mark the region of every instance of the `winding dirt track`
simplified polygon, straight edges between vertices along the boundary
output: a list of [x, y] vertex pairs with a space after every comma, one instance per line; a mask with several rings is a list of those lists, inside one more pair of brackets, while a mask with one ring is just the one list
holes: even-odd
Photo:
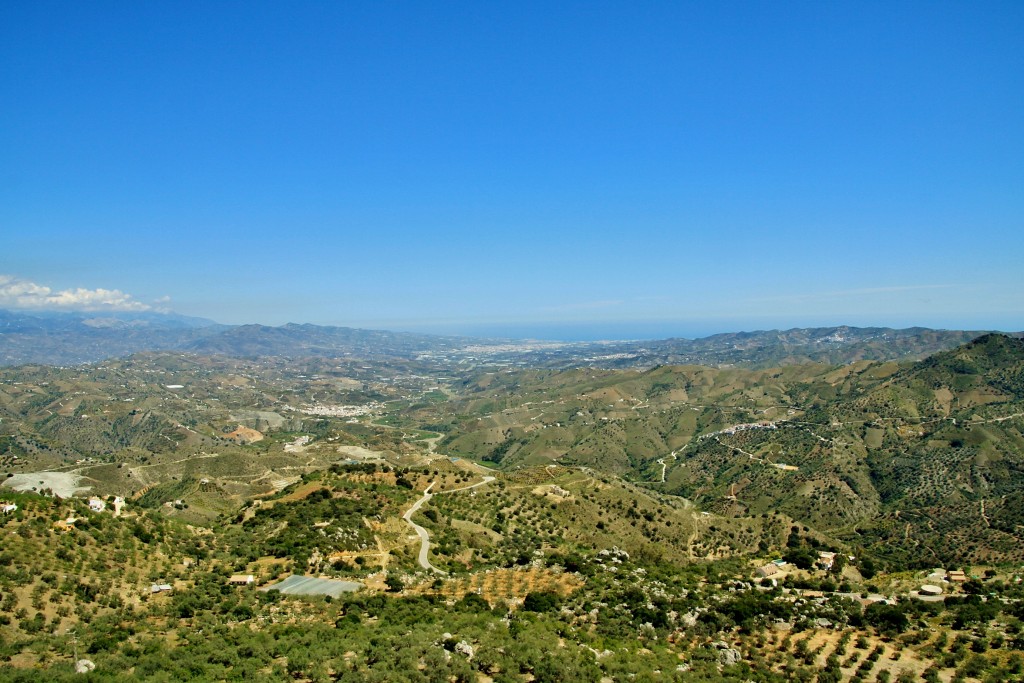
[[424, 492], [423, 497], [416, 501], [410, 509], [405, 512], [402, 517], [406, 521], [411, 525], [420, 539], [421, 545], [418, 557], [419, 564], [425, 569], [443, 575], [445, 572], [435, 567], [430, 563], [428, 558], [430, 545], [429, 536], [427, 530], [411, 520], [412, 515], [416, 513], [420, 507], [431, 499], [433, 494], [430, 493], [430, 489], [435, 485], [433, 481]]
[[[402, 515], [403, 519], [411, 525], [420, 539], [421, 543], [418, 558], [419, 565], [427, 570], [443, 575], [447, 573], [429, 563], [429, 555], [430, 543], [429, 534], [426, 529], [412, 521], [412, 516], [427, 502], [435, 495], [430, 492], [436, 482], [432, 482], [424, 492], [423, 496], [419, 499]], [[484, 476], [481, 481], [471, 485], [445, 491], [439, 491], [438, 493], [449, 493], [471, 489], [481, 486], [495, 480], [495, 476]]]

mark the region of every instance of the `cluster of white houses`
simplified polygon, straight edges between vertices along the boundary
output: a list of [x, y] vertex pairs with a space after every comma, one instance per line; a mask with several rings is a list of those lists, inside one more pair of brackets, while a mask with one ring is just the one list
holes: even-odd
[[[757, 575], [763, 578], [771, 578], [776, 577], [780, 574], [787, 563], [783, 559], [778, 559], [760, 567], [756, 571]], [[827, 571], [833, 567], [837, 553], [829, 551], [819, 551], [816, 566], [821, 569]], [[851, 560], [855, 558], [850, 557]]]
[[[955, 584], [964, 584], [969, 578], [963, 570], [954, 570], [936, 569], [928, 578], [932, 580]], [[780, 558], [757, 568], [756, 573], [759, 577], [770, 579], [780, 578], [787, 563]], [[816, 566], [821, 569], [828, 571], [833, 567], [837, 553], [828, 551], [820, 551]], [[927, 596], [938, 596], [944, 591], [939, 587], [931, 584], [927, 584], [920, 587], [919, 594]], [[850, 555], [849, 560], [855, 559]]]
[[[58, 520], [52, 526], [59, 531], [66, 532], [73, 530], [78, 519], [73, 514], [64, 519]], [[89, 509], [93, 512], [101, 513], [107, 509], [107, 503], [103, 499], [96, 497], [92, 497], [87, 502]], [[115, 516], [119, 516], [125, 503], [124, 497], [114, 497], [112, 504]]]
[[713, 438], [719, 435], [733, 435], [738, 432], [752, 430], [761, 430], [765, 429], [772, 430], [778, 429], [778, 423], [770, 421], [761, 421], [759, 422], [737, 424], [718, 431], [703, 434], [697, 439], [701, 440]]
[[[256, 577], [251, 574], [237, 574], [229, 577], [226, 582], [230, 585], [241, 586], [246, 586], [253, 585], [256, 581]], [[175, 588], [172, 584], [166, 583], [153, 583], [150, 588], [150, 594], [158, 594], [168, 592], [172, 592]], [[182, 565], [186, 568], [194, 566], [196, 562], [191, 558], [185, 558]]]
[[736, 425], [722, 430], [718, 433], [731, 435], [737, 433], [735, 432], [759, 429], [777, 429], [777, 425], [775, 422], [767, 421], [761, 421], [754, 423], [745, 423]]

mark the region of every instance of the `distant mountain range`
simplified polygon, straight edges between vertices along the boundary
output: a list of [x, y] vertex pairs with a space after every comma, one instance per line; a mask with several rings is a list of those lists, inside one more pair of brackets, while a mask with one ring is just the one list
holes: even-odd
[[459, 360], [506, 365], [561, 367], [585, 365], [613, 368], [647, 368], [658, 364], [766, 367], [812, 362], [839, 364], [862, 360], [918, 358], [968, 342], [985, 331], [838, 327], [774, 330], [719, 334], [703, 338], [650, 341], [553, 343], [431, 335], [292, 323], [276, 327], [255, 324], [234, 326], [194, 317], [153, 313], [43, 313], [0, 310], [0, 366], [29, 364], [76, 365], [148, 351], [175, 351], [234, 357], [342, 357]]
[[[169, 314], [143, 313], [26, 313], [0, 310], [0, 365], [44, 364], [51, 365], [74, 365], [130, 355], [137, 352], [175, 350], [207, 355], [221, 355], [235, 357], [285, 356], [291, 357], [356, 355], [362, 357], [391, 357], [404, 358], [445, 347], [457, 339], [444, 337], [324, 326], [292, 324], [274, 327], [255, 324], [238, 326], [224, 325], [205, 319]], [[458, 339], [459, 346], [466, 346], [468, 339]]]
[[128, 355], [144, 350], [162, 350], [179, 349], [204, 336], [217, 334], [229, 328], [212, 321], [170, 314], [142, 313], [30, 313], [0, 310], [0, 365], [17, 365], [33, 363], [56, 365], [71, 365]]

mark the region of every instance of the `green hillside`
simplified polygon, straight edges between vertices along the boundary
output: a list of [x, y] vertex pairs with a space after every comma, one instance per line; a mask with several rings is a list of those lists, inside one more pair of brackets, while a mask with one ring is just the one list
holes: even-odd
[[[829, 546], [778, 515], [743, 521], [708, 515], [608, 477], [584, 477], [578, 471], [542, 468], [507, 476], [474, 489], [459, 489], [481, 476], [450, 463], [434, 472], [359, 466], [334, 467], [311, 476], [208, 527], [196, 527], [130, 508], [118, 515], [88, 510], [82, 503], [9, 493], [20, 509], [0, 519], [6, 545], [0, 555], [0, 678], [7, 680], [109, 680], [498, 681], [689, 680], [778, 682], [799, 680], [909, 680], [921, 677], [1012, 680], [1022, 672], [1020, 589], [1004, 572], [990, 572], [979, 586], [1006, 599], [982, 603], [965, 590], [938, 604], [905, 599], [895, 606], [854, 599], [858, 591], [904, 591], [916, 576], [875, 574], [869, 584], [851, 564], [835, 571], [789, 569], [777, 588], [752, 576], [766, 556], [748, 547], [754, 538], [786, 540], [786, 558]], [[430, 481], [437, 487], [436, 503], [420, 512], [440, 550], [432, 558], [450, 572], [443, 577], [416, 567], [407, 531], [398, 530], [396, 516]], [[291, 596], [257, 590], [292, 572], [357, 581], [363, 589], [337, 598]], [[229, 576], [253, 574], [256, 586], [230, 585]], [[687, 558], [708, 549], [724, 559]], [[93, 670], [83, 677], [74, 673], [75, 661]], [[62, 529], [56, 524], [70, 516], [76, 521]]]
[[[0, 501], [18, 507], [0, 517], [0, 680], [72, 679], [76, 657], [97, 667], [81, 680], [438, 680], [495, 681], [636, 679], [733, 681], [1016, 680], [1024, 669], [1020, 578], [1023, 574], [1024, 341], [990, 334], [920, 361], [793, 365], [771, 369], [662, 366], [641, 370], [462, 368], [349, 359], [253, 360], [154, 354], [78, 368], [27, 366], [0, 371], [0, 461], [8, 471]], [[292, 574], [356, 583], [360, 590], [331, 599], [259, 591]], [[961, 585], [934, 570], [963, 569], [971, 579]], [[924, 584], [942, 586], [938, 600], [919, 599]], [[228, 585], [229, 576], [253, 574], [255, 586]], [[102, 512], [84, 505], [88, 496], [104, 498]]]
[[[507, 471], [549, 463], [614, 472], [656, 490], [682, 496], [707, 509], [744, 516], [776, 511], [889, 557], [915, 558], [920, 564], [1019, 559], [1019, 534], [1007, 525], [996, 529], [981, 511], [983, 503], [1002, 511], [1021, 489], [1024, 461], [1023, 340], [1001, 335], [987, 335], [961, 347], [908, 364], [859, 362], [843, 366], [806, 365], [767, 370], [720, 369], [692, 366], [621, 372], [592, 370], [501, 372], [484, 374], [462, 384], [443, 415], [429, 418], [448, 427], [442, 447], [448, 453], [489, 462]], [[914, 515], [924, 520], [947, 514], [956, 506], [959, 534], [938, 534], [923, 556]], [[885, 521], [894, 515], [903, 521], [904, 544], [892, 544], [897, 527]]]

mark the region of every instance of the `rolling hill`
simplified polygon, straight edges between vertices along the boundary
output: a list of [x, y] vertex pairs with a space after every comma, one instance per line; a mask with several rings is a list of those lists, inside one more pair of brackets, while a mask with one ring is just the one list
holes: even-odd
[[[78, 665], [100, 680], [464, 680], [469, 681], [718, 680], [722, 681], [1015, 680], [1023, 670], [1019, 574], [1023, 559], [1024, 341], [994, 333], [920, 360], [798, 364], [766, 369], [698, 366], [527, 368], [391, 358], [234, 358], [183, 353], [149, 353], [77, 367], [24, 366], [0, 369], [0, 463], [28, 493], [2, 488], [4, 546], [0, 554], [0, 679], [73, 680]], [[275, 582], [290, 576], [353, 582], [359, 592], [325, 596], [284, 595]], [[62, 476], [77, 478], [78, 495], [40, 495]], [[972, 577], [961, 585], [939, 577], [935, 567], [963, 568]], [[403, 514], [428, 534], [427, 567], [418, 563], [422, 542]], [[941, 583], [943, 594], [923, 601], [919, 590]], [[100, 511], [85, 504], [82, 494], [103, 499]]]
[[[1002, 335], [987, 335], [915, 363], [859, 361], [845, 366], [802, 365], [766, 370], [723, 369], [689, 366], [626, 372], [585, 370], [486, 373], [464, 383], [447, 408], [447, 434], [442, 446], [452, 453], [494, 463], [506, 470], [549, 463], [613, 472], [656, 489], [688, 498], [707, 509], [743, 517], [779, 511], [825, 532], [905, 562], [1022, 561], [1018, 513], [1024, 470], [1024, 340]], [[955, 529], [944, 524], [955, 517]]]

